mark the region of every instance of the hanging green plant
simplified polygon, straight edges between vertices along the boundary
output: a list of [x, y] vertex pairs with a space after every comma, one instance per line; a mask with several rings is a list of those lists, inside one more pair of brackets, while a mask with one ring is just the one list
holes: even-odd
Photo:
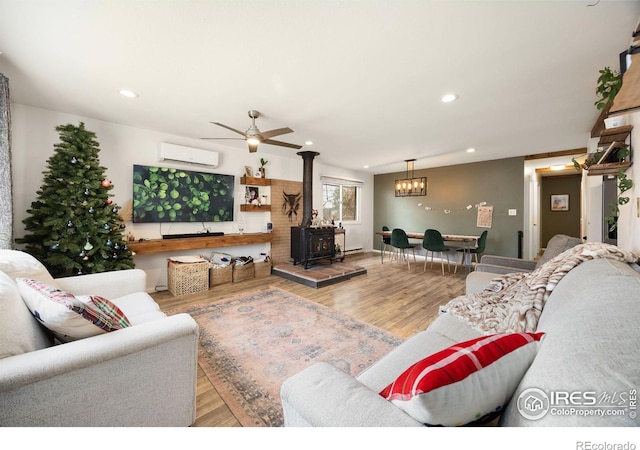
[[619, 71], [613, 70], [609, 67], [606, 67], [599, 71], [600, 75], [597, 82], [596, 92], [599, 98], [594, 104], [598, 110], [604, 109], [608, 104], [612, 102], [622, 86], [622, 77]]
[[611, 214], [605, 217], [605, 221], [609, 224], [609, 231], [612, 232], [617, 228], [617, 219], [619, 215], [619, 206], [627, 204], [630, 200], [629, 196], [624, 196], [623, 193], [629, 190], [633, 187], [633, 181], [627, 177], [625, 171], [621, 168], [617, 175], [617, 182], [618, 194], [617, 201], [611, 203], [610, 208]]

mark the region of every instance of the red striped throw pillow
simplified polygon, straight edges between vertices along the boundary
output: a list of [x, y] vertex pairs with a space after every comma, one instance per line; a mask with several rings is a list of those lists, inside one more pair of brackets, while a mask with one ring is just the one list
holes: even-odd
[[544, 333], [510, 333], [484, 336], [457, 344], [436, 353], [414, 364], [406, 370], [391, 384], [379, 393], [418, 421], [430, 425], [458, 426], [468, 424], [493, 414], [499, 413], [509, 400], [537, 353], [539, 345]]
[[105, 298], [98, 296], [75, 296], [40, 281], [23, 278], [18, 278], [16, 282], [20, 293], [25, 303], [37, 320], [54, 334], [60, 342], [67, 342], [132, 326], [120, 308]]

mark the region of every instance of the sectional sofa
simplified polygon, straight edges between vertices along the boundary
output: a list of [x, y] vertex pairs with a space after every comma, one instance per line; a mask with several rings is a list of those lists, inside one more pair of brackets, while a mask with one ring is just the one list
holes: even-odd
[[[491, 334], [479, 330], [454, 312], [452, 305], [443, 305], [443, 312], [425, 330], [410, 338], [355, 378], [327, 363], [317, 363], [286, 380], [280, 391], [286, 426], [342, 426], [387, 427], [437, 425], [465, 425], [490, 424], [513, 427], [552, 426], [640, 426], [637, 410], [637, 390], [640, 386], [640, 326], [640, 276], [636, 263], [637, 255], [629, 253], [623, 258], [595, 257], [591, 259], [587, 254], [592, 251], [588, 244], [580, 244], [552, 259], [528, 275], [504, 274], [503, 283], [493, 283], [481, 290], [450, 302], [456, 306], [465, 305], [464, 300], [488, 298], [486, 290], [503, 289], [507, 278], [514, 277], [526, 282], [567, 253], [580, 254], [585, 260], [564, 274], [548, 293], [542, 285], [543, 305], [534, 332], [543, 334], [534, 354], [520, 368], [510, 363], [483, 377], [490, 365], [478, 369], [479, 377], [445, 382], [428, 395], [418, 389], [407, 391], [391, 400], [380, 394], [416, 366], [418, 361], [426, 361], [461, 344]], [[491, 400], [495, 406], [492, 415], [486, 414], [474, 402], [481, 402], [497, 392], [499, 398]], [[479, 420], [450, 421], [454, 414], [473, 412], [479, 408]], [[436, 410], [427, 411], [427, 422], [416, 414], [417, 409], [432, 408]], [[410, 402], [423, 396], [428, 402], [417, 406]], [[437, 373], [431, 365], [420, 370]]]

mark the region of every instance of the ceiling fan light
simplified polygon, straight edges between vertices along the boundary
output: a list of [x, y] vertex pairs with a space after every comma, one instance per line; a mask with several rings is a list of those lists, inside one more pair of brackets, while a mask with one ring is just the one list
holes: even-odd
[[254, 137], [248, 137], [247, 139], [247, 143], [251, 145], [257, 145], [261, 142], [260, 141], [258, 138]]

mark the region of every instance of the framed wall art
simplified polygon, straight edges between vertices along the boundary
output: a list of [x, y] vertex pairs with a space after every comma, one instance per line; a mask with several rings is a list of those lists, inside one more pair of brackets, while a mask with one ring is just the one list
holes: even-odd
[[551, 211], [569, 211], [569, 194], [558, 194], [556, 195], [551, 195], [551, 200], [550, 205]]

